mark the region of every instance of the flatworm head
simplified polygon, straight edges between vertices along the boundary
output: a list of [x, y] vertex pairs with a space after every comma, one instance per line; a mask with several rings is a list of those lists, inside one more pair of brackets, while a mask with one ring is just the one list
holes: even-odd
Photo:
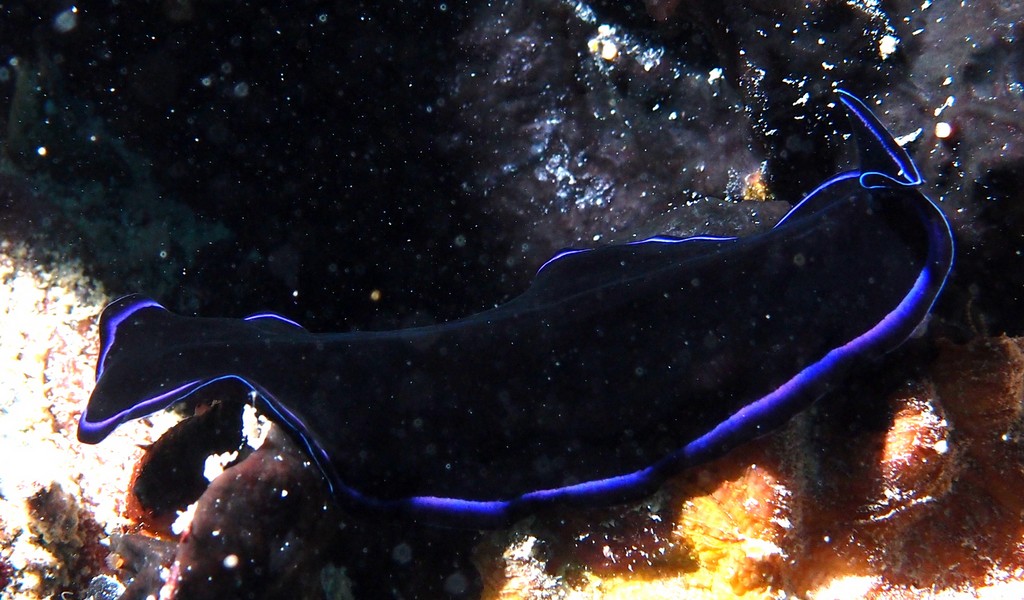
[[337, 501], [348, 509], [403, 514], [429, 522], [468, 527], [500, 526], [537, 507], [553, 503], [614, 503], [652, 492], [669, 474], [718, 456], [737, 445], [773, 429], [839, 383], [852, 367], [886, 354], [907, 339], [926, 316], [945, 282], [953, 261], [953, 237], [942, 211], [916, 189], [921, 181], [913, 162], [860, 100], [840, 90], [860, 152], [861, 168], [832, 176], [805, 197], [769, 232], [742, 238], [653, 238], [637, 243], [563, 252], [545, 264], [524, 294], [497, 308], [449, 323], [397, 331], [315, 334], [272, 314], [242, 320], [180, 317], [139, 296], [124, 297], [103, 310], [97, 384], [80, 422], [79, 439], [95, 444], [123, 422], [169, 406], [217, 380], [234, 379], [252, 390], [257, 408], [284, 427], [322, 469]]

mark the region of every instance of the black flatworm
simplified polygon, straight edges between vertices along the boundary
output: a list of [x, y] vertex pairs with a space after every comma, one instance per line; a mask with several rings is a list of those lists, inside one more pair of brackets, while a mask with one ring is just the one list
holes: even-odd
[[653, 238], [635, 243], [564, 252], [547, 261], [524, 294], [499, 307], [450, 323], [395, 331], [314, 334], [277, 315], [255, 315], [245, 320], [181, 317], [138, 295], [123, 297], [103, 310], [96, 387], [79, 423], [79, 440], [98, 443], [121, 423], [167, 407], [215, 381], [235, 378], [252, 390], [257, 408], [283, 427], [305, 448], [324, 474], [337, 501], [346, 508], [403, 514], [429, 522], [471, 527], [498, 526], [549, 503], [614, 503], [649, 493], [669, 474], [710, 459], [779, 425], [841, 381], [851, 368], [895, 349], [922, 323], [942, 288], [953, 261], [952, 231], [942, 211], [916, 188], [922, 181], [911, 159], [858, 98], [840, 90], [860, 153], [861, 168], [832, 176], [805, 197], [771, 231], [747, 237]]

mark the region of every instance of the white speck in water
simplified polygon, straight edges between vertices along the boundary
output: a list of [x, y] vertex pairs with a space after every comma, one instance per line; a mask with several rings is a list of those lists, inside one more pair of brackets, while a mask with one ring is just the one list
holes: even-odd
[[938, 116], [947, 108], [954, 106], [955, 102], [955, 96], [948, 96], [942, 105], [933, 111], [934, 116]]
[[54, 19], [53, 26], [58, 33], [68, 33], [77, 27], [78, 21], [78, 8], [72, 5], [71, 7], [58, 14]]
[[396, 545], [393, 549], [391, 555], [392, 559], [397, 563], [403, 565], [408, 564], [412, 559], [413, 552], [411, 546], [408, 544], [403, 542]]
[[884, 35], [879, 41], [879, 53], [882, 59], [885, 60], [895, 52], [900, 40], [892, 35]]
[[912, 132], [905, 135], [896, 137], [895, 140], [899, 146], [903, 146], [916, 140], [920, 135], [923, 131], [923, 128], [919, 128]]

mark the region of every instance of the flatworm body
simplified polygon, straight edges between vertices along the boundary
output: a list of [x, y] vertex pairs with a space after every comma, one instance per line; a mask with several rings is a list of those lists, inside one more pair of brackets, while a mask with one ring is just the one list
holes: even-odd
[[98, 443], [121, 423], [167, 407], [215, 381], [234, 378], [253, 390], [256, 406], [300, 442], [325, 475], [335, 497], [345, 508], [404, 514], [427, 522], [470, 527], [500, 526], [537, 507], [553, 503], [615, 503], [650, 493], [671, 473], [712, 458], [779, 425], [840, 382], [852, 367], [896, 349], [924, 320], [945, 282], [953, 261], [953, 236], [943, 212], [916, 188], [921, 182], [916, 166], [860, 100], [840, 90], [860, 152], [861, 168], [829, 178], [800, 202], [771, 231], [742, 238], [655, 238], [630, 244], [563, 252], [544, 264], [525, 293], [499, 307], [450, 323], [396, 331], [314, 334], [276, 315], [255, 315], [245, 320], [180, 317], [141, 296], [122, 297], [103, 310], [96, 387], [80, 420], [79, 439]]

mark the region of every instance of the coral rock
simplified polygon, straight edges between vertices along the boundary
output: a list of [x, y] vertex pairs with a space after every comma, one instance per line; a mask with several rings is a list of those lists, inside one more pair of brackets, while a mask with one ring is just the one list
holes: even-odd
[[[831, 396], [775, 434], [745, 446], [715, 462], [683, 473], [646, 504], [577, 512], [554, 521], [548, 516], [523, 522], [514, 531], [491, 535], [477, 551], [487, 598], [602, 597], [772, 598], [782, 596], [816, 598], [909, 598], [927, 594], [1012, 594], [1021, 589], [1024, 560], [1024, 446], [1021, 435], [1024, 388], [1024, 339], [980, 338], [962, 346], [943, 341], [928, 373], [898, 386], [884, 403], [872, 403], [866, 391]], [[844, 423], [838, 407], [846, 403], [862, 411], [886, 409], [881, 425]], [[671, 525], [652, 537], [650, 523], [662, 520]], [[582, 541], [600, 540], [601, 553]], [[663, 557], [640, 564], [636, 556]], [[630, 566], [615, 573], [611, 563]]]

